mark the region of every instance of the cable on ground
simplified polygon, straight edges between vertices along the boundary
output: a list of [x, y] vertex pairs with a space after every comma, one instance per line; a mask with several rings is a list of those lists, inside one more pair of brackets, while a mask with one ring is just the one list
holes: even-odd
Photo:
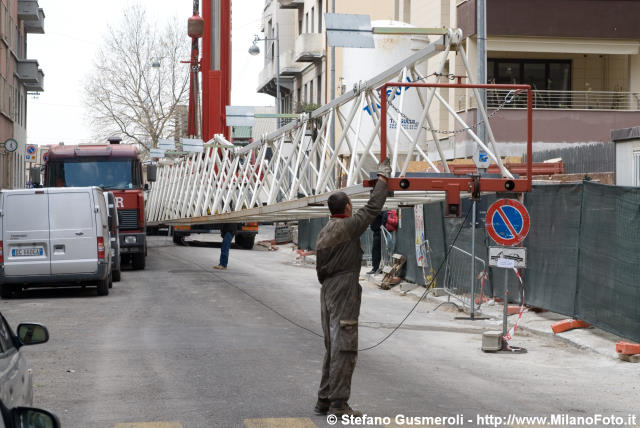
[[[371, 350], [379, 346], [392, 336], [404, 323], [414, 311], [418, 305], [426, 296], [431, 291], [431, 287], [438, 276], [442, 268], [448, 260], [450, 253], [458, 238], [471, 212], [471, 207], [467, 212], [457, 231], [453, 240], [449, 246], [444, 258], [435, 273], [430, 283], [425, 285], [425, 291], [407, 314], [393, 330], [378, 342], [371, 346], [359, 349], [359, 352]], [[270, 310], [283, 319], [295, 326], [323, 339], [324, 335], [310, 329], [292, 320], [266, 303], [229, 281], [221, 275], [217, 275], [203, 266], [191, 260], [186, 260], [178, 256], [172, 255], [176, 258], [199, 267], [203, 271], [215, 276], [227, 284], [238, 290], [259, 304]]]

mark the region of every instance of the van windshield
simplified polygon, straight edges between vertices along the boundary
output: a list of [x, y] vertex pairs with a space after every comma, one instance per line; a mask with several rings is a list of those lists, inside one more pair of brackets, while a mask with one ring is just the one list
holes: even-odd
[[135, 171], [136, 161], [118, 159], [120, 160], [106, 160], [60, 161], [50, 161], [48, 165], [47, 177], [48, 185], [52, 187], [73, 187], [98, 186], [104, 189], [128, 189], [139, 188], [141, 184]]

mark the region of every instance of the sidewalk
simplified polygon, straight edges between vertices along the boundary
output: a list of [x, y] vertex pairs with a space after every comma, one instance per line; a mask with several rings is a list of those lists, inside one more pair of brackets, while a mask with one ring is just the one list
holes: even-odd
[[[465, 312], [458, 311], [455, 306], [447, 303], [449, 301], [460, 304], [455, 299], [449, 299], [447, 295], [437, 297], [429, 293], [420, 305], [428, 305], [429, 316], [414, 316], [407, 321], [404, 328], [464, 332], [481, 334], [485, 331], [502, 331], [503, 305], [492, 300], [482, 304], [480, 310], [475, 312], [477, 317], [489, 317], [489, 320], [459, 320], [454, 317], [464, 316]], [[570, 330], [555, 335], [550, 327], [552, 323], [570, 318], [566, 316], [551, 312], [540, 312], [526, 311], [518, 323], [518, 328], [511, 342], [517, 347], [519, 332], [543, 336], [567, 344], [576, 348], [596, 353], [603, 356], [617, 360], [618, 356], [615, 349], [616, 342], [624, 339], [595, 327]], [[370, 275], [366, 273], [371, 267], [363, 267], [360, 276], [360, 283], [370, 292], [382, 297], [387, 293], [399, 296], [406, 296], [416, 301], [425, 293], [425, 287], [407, 282], [402, 282], [388, 290], [382, 290], [378, 286], [382, 279], [381, 275]], [[294, 264], [302, 267], [313, 268], [315, 264], [315, 255], [298, 256]], [[369, 327], [392, 327], [391, 322], [388, 326], [383, 322], [370, 322], [364, 321], [360, 324]], [[508, 316], [509, 328], [517, 321], [518, 314]], [[416, 313], [424, 313], [424, 310], [417, 309]], [[434, 311], [437, 306], [441, 305], [438, 309]]]
[[[518, 328], [512, 340], [513, 345], [517, 345], [518, 331], [525, 331], [537, 335], [550, 337], [581, 349], [589, 351], [618, 360], [618, 355], [615, 349], [616, 342], [624, 339], [595, 327], [576, 329], [556, 334], [551, 329], [552, 323], [570, 318], [566, 316], [551, 312], [541, 312], [525, 311], [518, 324]], [[452, 327], [467, 331], [502, 330], [503, 304], [491, 301], [483, 303], [479, 311], [474, 314], [478, 317], [489, 317], [489, 320], [456, 320], [454, 316], [461, 316], [464, 312], [458, 312], [451, 318], [450, 323]], [[402, 282], [388, 291], [401, 295], [405, 295], [417, 300], [424, 294], [425, 288], [412, 283]], [[445, 295], [437, 297], [430, 293], [423, 300], [436, 305], [448, 302], [449, 298]], [[508, 316], [509, 328], [511, 328], [518, 318], [518, 314]], [[363, 274], [371, 286], [376, 286], [367, 275]], [[454, 299], [450, 301], [457, 303]]]

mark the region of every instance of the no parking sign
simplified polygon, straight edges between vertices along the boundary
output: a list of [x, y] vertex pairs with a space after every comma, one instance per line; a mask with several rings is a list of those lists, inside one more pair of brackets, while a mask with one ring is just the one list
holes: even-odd
[[511, 199], [500, 199], [491, 205], [487, 211], [486, 220], [486, 226], [488, 234], [496, 243], [507, 246], [515, 245], [523, 241], [529, 232], [530, 226], [530, 219], [529, 214], [525, 207], [519, 201]]
[[37, 145], [30, 144], [25, 147], [25, 161], [30, 162], [36, 162], [37, 160]]

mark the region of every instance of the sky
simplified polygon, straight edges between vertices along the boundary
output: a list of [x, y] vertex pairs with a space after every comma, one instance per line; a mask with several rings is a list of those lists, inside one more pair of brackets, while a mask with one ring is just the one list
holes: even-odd
[[[192, 13], [193, 0], [111, 0], [107, 1], [87, 0], [39, 0], [39, 7], [43, 8], [45, 14], [44, 29], [46, 34], [29, 34], [27, 38], [27, 59], [37, 59], [44, 74], [44, 91], [38, 95], [28, 97], [27, 115], [27, 144], [55, 144], [62, 142], [73, 144], [94, 142], [83, 102], [83, 89], [84, 83], [91, 70], [95, 54], [109, 26], [118, 24], [125, 8], [137, 2], [147, 9], [150, 19], [162, 23], [173, 17], [177, 17], [185, 23]], [[273, 97], [255, 93], [258, 82], [258, 76], [263, 64], [262, 55], [250, 56], [247, 51], [255, 34], [259, 31], [264, 0], [232, 0], [232, 105], [274, 105]]]

